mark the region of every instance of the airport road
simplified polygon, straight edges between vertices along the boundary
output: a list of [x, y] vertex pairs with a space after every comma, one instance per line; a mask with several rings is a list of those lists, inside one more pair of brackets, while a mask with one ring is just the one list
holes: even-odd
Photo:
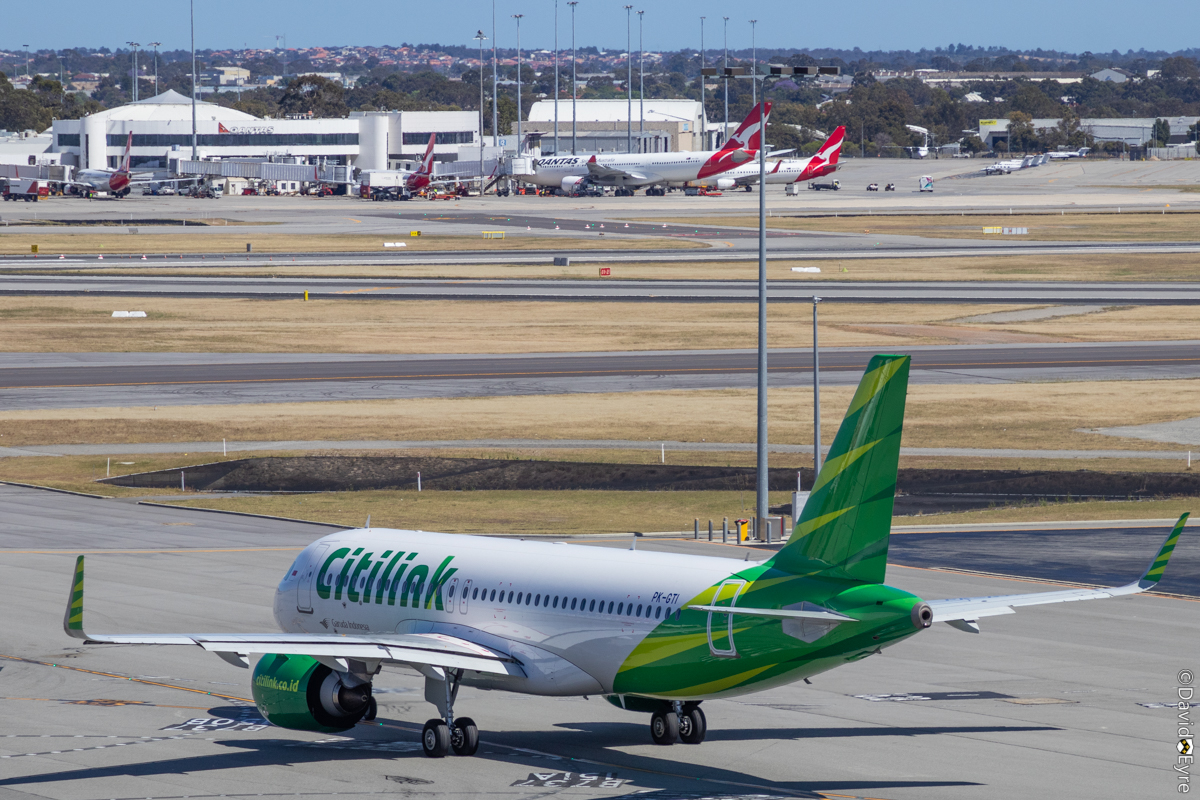
[[[1174, 791], [1174, 710], [1160, 705], [1175, 698], [1176, 673], [1194, 666], [1200, 604], [1181, 599], [1145, 596], [1033, 609], [985, 621], [983, 636], [966, 635], [941, 624], [888, 651], [799, 684], [705, 704], [711, 732], [703, 745], [662, 748], [650, 744], [645, 716], [622, 711], [601, 700], [539, 698], [463, 689], [456, 708], [479, 722], [483, 743], [476, 758], [428, 760], [419, 754], [419, 725], [432, 714], [416, 674], [388, 669], [377, 680], [380, 720], [338, 736], [257, 727], [246, 673], [194, 648], [79, 647], [61, 633], [62, 610], [75, 553], [89, 553], [86, 624], [97, 632], [198, 630], [269, 631], [272, 590], [298, 550], [330, 528], [1, 488], [0, 599], [6, 611], [0, 727], [0, 794], [19, 798], [141, 798], [291, 796], [315, 798], [414, 793], [436, 799], [501, 794], [518, 800], [562, 793], [561, 773], [598, 773], [608, 780], [570, 788], [572, 798], [630, 798], [654, 789], [656, 798], [870, 797], [891, 800], [987, 800], [1045, 796], [1050, 785], [1056, 798], [1167, 796]], [[1047, 584], [893, 565], [888, 581], [927, 598], [1039, 591]], [[1021, 549], [1020, 574], [1030, 575], [1045, 555], [1080, 565], [1076, 575], [1087, 581], [1094, 540], [1069, 535], [1045, 551], [1049, 534]], [[1122, 579], [1141, 571], [1164, 531], [1144, 530], [1113, 557], [1111, 571]], [[740, 556], [747, 549], [696, 542], [642, 539], [638, 548]], [[1195, 575], [1195, 538], [1184, 535], [1167, 576], [1186, 563]], [[941, 539], [942, 567], [958, 567], [951, 536]], [[595, 544], [626, 547], [627, 541], [606, 539]], [[982, 542], [974, 531], [959, 541]]]
[[[27, 296], [83, 295], [258, 298], [263, 299], [295, 298], [308, 291], [310, 297], [333, 299], [544, 301], [692, 302], [756, 302], [757, 282], [698, 280], [625, 281], [619, 280], [484, 280], [476, 279], [414, 280], [375, 278], [286, 278], [10, 275], [0, 279], [0, 294]], [[810, 302], [814, 294], [830, 302], [892, 303], [1059, 303], [1117, 305], [1188, 305], [1200, 303], [1200, 283], [1078, 283], [1056, 282], [827, 281], [819, 280], [772, 281], [768, 288], [770, 302]]]
[[[751, 350], [600, 352], [516, 355], [498, 354], [458, 355], [163, 353], [0, 353], [0, 409], [317, 401], [417, 397], [456, 397], [749, 387], [756, 381], [756, 353]], [[1096, 380], [1200, 377], [1200, 340], [1153, 342], [928, 346], [903, 348], [913, 355], [912, 382], [932, 384], [991, 383], [1038, 380]], [[877, 348], [827, 348], [822, 354], [822, 380], [828, 385], [853, 385]], [[768, 362], [775, 387], [808, 385], [811, 381], [812, 353], [807, 348], [771, 351]]]

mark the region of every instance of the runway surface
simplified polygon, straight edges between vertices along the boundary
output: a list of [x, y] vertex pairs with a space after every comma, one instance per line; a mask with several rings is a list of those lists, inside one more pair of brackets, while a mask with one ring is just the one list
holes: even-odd
[[[749, 350], [709, 351], [597, 352], [519, 355], [248, 354], [156, 353], [0, 354], [0, 409], [318, 401], [418, 397], [454, 397], [748, 387], [756, 381], [756, 352]], [[1046, 380], [1096, 380], [1200, 377], [1200, 340], [1158, 342], [929, 346], [903, 348], [913, 356], [911, 380], [915, 383], [959, 384]], [[828, 385], [854, 385], [877, 348], [835, 348], [821, 352], [822, 380]], [[798, 386], [811, 384], [812, 353], [808, 349], [771, 351], [768, 362], [774, 387]]]
[[[263, 727], [248, 699], [250, 676], [197, 649], [79, 647], [60, 632], [73, 556], [89, 551], [86, 622], [96, 632], [197, 630], [266, 631], [273, 629], [269, 606], [274, 586], [300, 548], [330, 528], [1, 488], [0, 599], [6, 611], [0, 727], [0, 795], [22, 798], [141, 798], [293, 796], [316, 798], [411, 794], [440, 799], [496, 794], [529, 799], [564, 793], [562, 781], [579, 784], [565, 793], [580, 798], [629, 798], [650, 790], [658, 798], [870, 797], [891, 800], [964, 800], [1044, 796], [1049, 785], [1057, 799], [1173, 794], [1174, 710], [1160, 705], [1175, 698], [1176, 672], [1194, 667], [1200, 605], [1182, 600], [1147, 596], [1033, 609], [985, 621], [983, 635], [968, 635], [940, 625], [889, 651], [798, 684], [729, 700], [705, 702], [711, 732], [703, 746], [662, 748], [650, 744], [645, 716], [622, 711], [600, 700], [536, 698], [464, 689], [456, 707], [479, 722], [483, 744], [477, 757], [428, 760], [419, 754], [418, 727], [434, 712], [421, 698], [421, 678], [389, 669], [377, 679], [380, 719], [337, 737]], [[1045, 584], [892, 565], [889, 582], [929, 598], [1037, 591]], [[1161, 536], [1151, 530], [1111, 560], [1121, 577], [1139, 573]], [[1069, 535], [1050, 548], [1051, 556], [1083, 565], [1094, 541]], [[638, 548], [730, 555], [742, 548], [645, 539]], [[1050, 534], [1029, 543], [1023, 575], [1041, 559]], [[1189, 529], [1167, 573], [1195, 557]], [[957, 566], [950, 537], [942, 537], [943, 566]], [[597, 546], [628, 546], [608, 539]]]
[[[572, 301], [748, 303], [757, 301], [756, 281], [672, 280], [650, 281], [606, 280], [496, 280], [465, 279], [445, 280], [361, 278], [263, 278], [171, 276], [98, 276], [9, 275], [0, 279], [0, 294], [36, 296], [82, 295], [257, 298], [262, 299], [296, 299], [307, 291], [312, 299], [409, 300]], [[1200, 283], [1092, 283], [1064, 282], [832, 281], [819, 280], [772, 281], [767, 287], [770, 302], [810, 303], [815, 294], [830, 302], [893, 303], [1044, 303], [1106, 305], [1191, 305], [1200, 303]]]

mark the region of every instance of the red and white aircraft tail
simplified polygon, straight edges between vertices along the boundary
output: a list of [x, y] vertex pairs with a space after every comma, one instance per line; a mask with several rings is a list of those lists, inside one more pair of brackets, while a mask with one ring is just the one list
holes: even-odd
[[110, 176], [108, 183], [109, 192], [115, 195], [129, 188], [131, 181], [131, 174], [130, 169], [131, 159], [132, 131], [127, 136], [127, 142], [123, 158], [117, 170]]
[[838, 126], [811, 158], [795, 181], [798, 182], [809, 181], [832, 173], [836, 171], [841, 148], [845, 138], [845, 126]]
[[408, 176], [407, 183], [407, 188], [411, 191], [422, 189], [431, 183], [432, 170], [436, 133], [431, 133], [425, 153], [417, 170]]
[[766, 124], [769, 120], [772, 103], [764, 102], [754, 106], [732, 136], [722, 145], [721, 152], [733, 150], [747, 150], [756, 151], [761, 147], [762, 135], [760, 121], [760, 106], [762, 115], [762, 124]]
[[[762, 129], [769, 119], [771, 102], [763, 102], [753, 107], [736, 131], [724, 144], [722, 148], [711, 156], [698, 171], [697, 178], [704, 179], [727, 171], [754, 158], [762, 142]], [[760, 122], [760, 108], [762, 117]]]

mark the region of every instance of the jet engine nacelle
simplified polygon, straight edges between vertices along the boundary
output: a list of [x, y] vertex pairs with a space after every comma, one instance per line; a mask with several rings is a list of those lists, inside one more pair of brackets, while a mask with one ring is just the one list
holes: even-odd
[[562, 179], [561, 183], [561, 187], [564, 193], [571, 194], [575, 193], [582, 186], [585, 181], [585, 177], [581, 176], [567, 176]]
[[350, 729], [366, 716], [372, 705], [371, 682], [360, 680], [347, 673], [337, 672], [308, 656], [269, 654], [260, 659], [254, 670], [252, 685], [253, 697], [261, 715], [273, 724], [288, 729], [333, 733]]
[[737, 184], [737, 180], [730, 178], [718, 178], [715, 184], [717, 189], [726, 190], [734, 189]]

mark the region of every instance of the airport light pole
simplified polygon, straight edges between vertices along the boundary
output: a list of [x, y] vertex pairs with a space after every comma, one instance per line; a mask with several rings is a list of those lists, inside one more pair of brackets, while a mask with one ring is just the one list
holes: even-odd
[[133, 102], [137, 102], [138, 98], [138, 80], [137, 57], [137, 50], [139, 43], [130, 41], [126, 43], [132, 47], [132, 90]]
[[484, 106], [485, 96], [484, 97], [483, 58], [483, 46], [487, 38], [480, 28], [475, 38], [479, 41], [480, 59], [480, 98], [479, 121], [480, 128], [479, 145], [479, 167], [480, 197], [482, 200], [484, 193], [484, 167], [483, 144]]
[[194, 31], [194, 0], [189, 0], [191, 48], [191, 89], [192, 123], [192, 161], [198, 160], [197, 148], [197, 121], [196, 98], [196, 57]]
[[[751, 19], [750, 23], [752, 27], [752, 74], [757, 76], [756, 61], [756, 19]], [[752, 81], [752, 105], [757, 105], [757, 81]]]
[[492, 1], [492, 25], [493, 57], [492, 61], [493, 71], [493, 112], [492, 116], [493, 128], [493, 146], [498, 148], [498, 62], [496, 36], [496, 21], [495, 0]]
[[555, 94], [554, 103], [554, 151], [556, 156], [559, 155], [559, 101], [560, 89], [558, 33], [558, 0], [555, 0], [554, 5], [554, 85]]
[[515, 14], [511, 16], [516, 20], [517, 30], [517, 115], [516, 119], [517, 127], [517, 156], [520, 157], [523, 144], [521, 120], [522, 115], [521, 98], [521, 54], [520, 31], [520, 24], [523, 14]]
[[161, 45], [161, 42], [151, 42], [150, 44], [154, 49], [154, 59], [155, 81], [155, 96], [159, 95], [158, 67], [157, 54], [157, 47]]
[[703, 70], [705, 69], [704, 24], [706, 17], [701, 16], [700, 39], [701, 44], [700, 55], [700, 63], [701, 113], [701, 129], [702, 137], [700, 150], [707, 150], [707, 132], [705, 102], [705, 78]]
[[[721, 137], [722, 145], [728, 137], [728, 123], [729, 125], [728, 113], [729, 95], [728, 90], [729, 86], [727, 77], [724, 83], [724, 126]], [[729, 17], [723, 17], [724, 23], [724, 54], [723, 67], [728, 76], [728, 57], [727, 26]]]
[[576, 103], [577, 95], [576, 66], [577, 62], [576, 55], [575, 24], [575, 11], [578, 4], [577, 0], [571, 0], [567, 3], [571, 8], [571, 22], [572, 62], [572, 155], [576, 155], [577, 147], [577, 124]]
[[819, 358], [818, 335], [818, 305], [822, 298], [813, 295], [813, 377], [814, 399], [814, 487], [815, 485], [815, 476], [820, 472], [822, 461], [820, 410]]
[[639, 140], [639, 152], [645, 147], [644, 131], [644, 55], [643, 32], [643, 20], [644, 10], [637, 11], [639, 18]]
[[624, 7], [627, 12], [627, 153], [632, 153], [632, 72], [631, 49], [631, 13], [632, 5], [625, 5]]

